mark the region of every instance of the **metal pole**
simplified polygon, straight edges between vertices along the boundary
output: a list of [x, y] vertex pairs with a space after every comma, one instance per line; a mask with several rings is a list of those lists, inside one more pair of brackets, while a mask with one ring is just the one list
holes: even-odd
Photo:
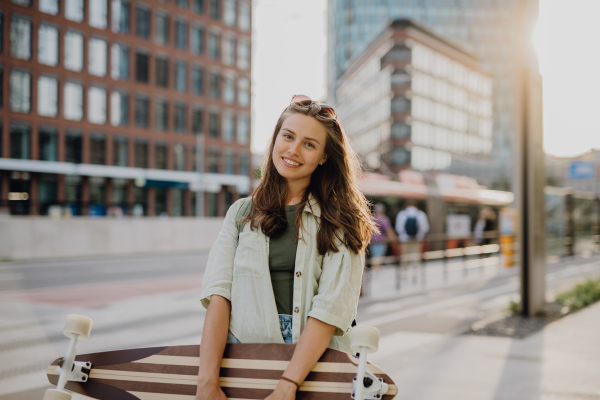
[[197, 136], [196, 151], [196, 155], [197, 171], [199, 175], [199, 186], [196, 192], [196, 217], [204, 217], [204, 184], [203, 180], [204, 174], [204, 148], [205, 136], [201, 131]]

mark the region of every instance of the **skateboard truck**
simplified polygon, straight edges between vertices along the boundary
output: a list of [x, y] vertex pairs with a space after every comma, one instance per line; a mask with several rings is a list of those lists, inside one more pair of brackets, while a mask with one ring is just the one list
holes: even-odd
[[78, 340], [86, 340], [89, 336], [91, 332], [92, 320], [84, 316], [73, 314], [69, 314], [62, 334], [71, 339], [66, 355], [59, 363], [58, 371], [60, 374], [56, 389], [50, 389], [46, 390], [43, 400], [71, 400], [71, 395], [63, 390], [68, 381], [86, 382], [88, 378], [91, 366], [91, 362], [75, 362], [76, 350], [76, 344]]
[[383, 395], [387, 393], [388, 389], [388, 384], [384, 382], [382, 378], [376, 377], [369, 369], [367, 362], [367, 353], [373, 353], [377, 351], [379, 339], [379, 331], [377, 328], [364, 326], [356, 326], [352, 329], [351, 338], [351, 347], [353, 352], [357, 352], [359, 357], [357, 376], [353, 380], [353, 387], [351, 397], [356, 400], [375, 399], [382, 399]]
[[[83, 382], [87, 382], [92, 365], [91, 362], [82, 362], [74, 361], [72, 366], [71, 371], [68, 377], [68, 381]], [[62, 373], [64, 363], [64, 359], [58, 362], [59, 367], [57, 370], [61, 375]]]

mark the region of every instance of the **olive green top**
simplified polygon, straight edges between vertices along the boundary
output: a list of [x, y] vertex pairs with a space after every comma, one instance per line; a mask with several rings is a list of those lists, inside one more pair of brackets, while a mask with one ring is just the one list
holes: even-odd
[[296, 253], [298, 244], [295, 235], [295, 228], [294, 205], [285, 206], [285, 213], [288, 224], [286, 229], [280, 236], [270, 239], [269, 256], [269, 266], [272, 284], [277, 310], [279, 314], [283, 314], [292, 315], [293, 307], [293, 291]]

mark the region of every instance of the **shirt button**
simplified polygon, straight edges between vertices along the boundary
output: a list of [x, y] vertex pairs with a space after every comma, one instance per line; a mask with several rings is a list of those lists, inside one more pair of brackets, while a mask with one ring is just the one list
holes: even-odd
[[294, 310], [295, 313], [299, 313], [299, 311], [300, 311], [298, 307], [295, 307]]
[[302, 273], [299, 271], [297, 271], [296, 274], [297, 277], [301, 277]]

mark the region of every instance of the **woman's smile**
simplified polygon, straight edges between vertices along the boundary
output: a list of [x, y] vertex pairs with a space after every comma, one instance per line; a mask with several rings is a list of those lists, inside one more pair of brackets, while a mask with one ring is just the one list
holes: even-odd
[[302, 164], [290, 158], [282, 157], [283, 165], [284, 165], [289, 168], [297, 168], [301, 166], [302, 166]]

